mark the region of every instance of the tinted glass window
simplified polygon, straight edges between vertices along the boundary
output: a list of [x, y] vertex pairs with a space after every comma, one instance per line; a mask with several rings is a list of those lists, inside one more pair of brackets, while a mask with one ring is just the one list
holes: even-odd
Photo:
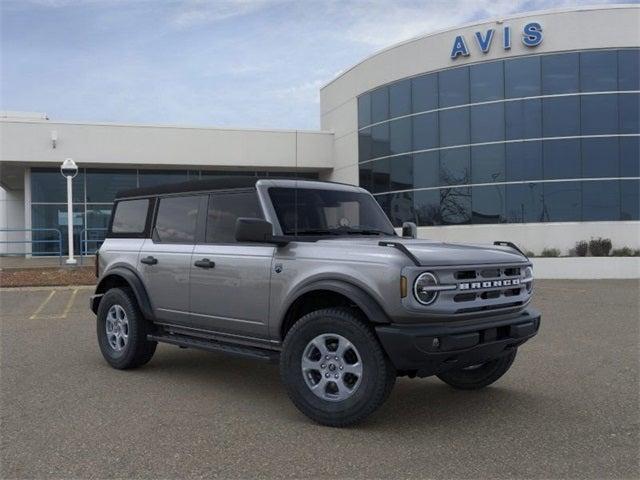
[[620, 50], [618, 53], [619, 62], [618, 63], [619, 67], [618, 73], [619, 77], [618, 82], [618, 90], [640, 90], [640, 49], [636, 49], [634, 50]]
[[583, 204], [582, 217], [582, 221], [595, 221], [620, 220], [620, 198], [619, 181], [603, 181], [601, 182], [593, 181], [591, 182], [583, 182], [582, 191], [582, 200]]
[[392, 223], [396, 227], [400, 227], [404, 221], [415, 221], [415, 217], [413, 197], [413, 192], [400, 192], [389, 195], [389, 217]]
[[370, 95], [371, 99], [371, 122], [374, 123], [389, 119], [389, 95], [387, 87], [383, 87], [373, 91]]
[[580, 53], [580, 71], [581, 91], [585, 92], [596, 91], [616, 91], [618, 82], [617, 66], [618, 60], [616, 51], [594, 51], [592, 52], [584, 52]]
[[363, 127], [371, 123], [371, 100], [369, 94], [365, 94], [358, 97], [358, 126]]
[[467, 187], [463, 188], [449, 188], [440, 190], [440, 211], [443, 224], [447, 224], [454, 225], [470, 223], [471, 219], [471, 188]]
[[640, 137], [623, 137], [619, 139], [620, 143], [620, 175], [623, 177], [640, 177]]
[[174, 243], [193, 243], [195, 240], [196, 224], [199, 204], [201, 196], [187, 196], [185, 197], [173, 197], [161, 198], [159, 202], [158, 211], [155, 226], [156, 232], [158, 237], [161, 242]]
[[206, 230], [206, 243], [235, 243], [235, 233], [236, 221], [238, 217], [257, 218], [263, 218], [262, 213], [255, 190], [250, 192], [226, 193], [214, 194], [209, 197]]
[[530, 57], [506, 61], [504, 66], [505, 72], [505, 96], [508, 98], [514, 98], [540, 95], [541, 90], [540, 83], [540, 57]]
[[86, 170], [87, 196], [87, 202], [108, 203], [113, 201], [117, 192], [137, 187], [137, 174], [136, 170]]
[[140, 187], [147, 187], [165, 184], [178, 183], [188, 181], [188, 171], [174, 171], [170, 170], [160, 171], [141, 171], [139, 173], [139, 179]]
[[411, 113], [411, 84], [410, 80], [404, 80], [394, 84], [389, 87], [390, 107], [390, 118], [406, 115]]
[[440, 209], [440, 190], [422, 190], [414, 192], [414, 210], [416, 218], [416, 223], [421, 226], [429, 226], [442, 224], [442, 221]]
[[497, 145], [476, 146], [471, 148], [471, 166], [472, 178], [471, 183], [492, 183], [505, 181], [505, 144], [499, 144]]
[[439, 117], [440, 147], [448, 146], [470, 144], [469, 119], [469, 107], [440, 111]]
[[505, 111], [505, 134], [507, 140], [526, 138], [540, 138], [542, 135], [542, 103], [540, 99], [533, 99], [531, 100], [513, 101], [504, 103]]
[[507, 181], [539, 180], [543, 178], [542, 161], [542, 142], [537, 141], [535, 142], [527, 142], [509, 143], [505, 145], [506, 155], [506, 177]]
[[412, 118], [413, 132], [413, 150], [419, 150], [435, 148], [439, 147], [438, 116], [437, 112], [432, 113], [417, 115]]
[[543, 99], [543, 134], [545, 137], [568, 136], [576, 136], [580, 134], [580, 100], [578, 96], [571, 97], [547, 98]]
[[470, 159], [469, 146], [468, 147], [460, 148], [440, 151], [440, 185], [461, 185], [468, 184], [470, 179]]
[[497, 104], [479, 105], [471, 107], [471, 143], [478, 143], [504, 140], [505, 133], [504, 112], [504, 103], [495, 103]]
[[386, 192], [390, 190], [390, 159], [380, 159], [372, 162], [372, 173], [373, 189], [373, 193], [377, 193]]
[[359, 165], [359, 186], [366, 189], [371, 192], [372, 190], [372, 166], [371, 162], [370, 162]]
[[390, 155], [389, 130], [389, 123], [384, 123], [371, 127], [371, 157], [374, 158]]
[[566, 140], [552, 140], [543, 142], [543, 170], [545, 179], [577, 178], [581, 177], [580, 147], [580, 139], [568, 139]]
[[[39, 203], [67, 203], [66, 178], [62, 176], [59, 169], [34, 169], [31, 169], [31, 196], [32, 202]], [[79, 169], [78, 174], [72, 179], [73, 203], [80, 203], [84, 202], [84, 174], [83, 169]]]
[[580, 182], [549, 182], [544, 184], [544, 221], [556, 222], [567, 221], [580, 221], [581, 215], [581, 187]]
[[581, 130], [583, 135], [604, 134], [613, 134], [618, 132], [618, 96], [613, 93], [608, 95], [587, 95], [581, 97]]
[[415, 188], [435, 187], [439, 185], [439, 152], [434, 151], [432, 152], [417, 153], [413, 155], [414, 163], [414, 182]]
[[587, 178], [592, 177], [619, 177], [619, 140], [616, 136], [608, 138], [588, 138], [582, 139], [582, 147], [583, 177]]
[[469, 71], [468, 67], [462, 67], [443, 71], [439, 73], [439, 108], [469, 103]]
[[404, 155], [402, 156], [394, 157], [390, 159], [391, 168], [390, 181], [390, 186], [391, 190], [407, 190], [413, 188], [413, 158], [409, 155]]
[[501, 99], [504, 98], [504, 82], [503, 61], [478, 64], [470, 67], [470, 97], [471, 103]]
[[[58, 255], [59, 245], [58, 241], [61, 240], [61, 247], [63, 256], [68, 252], [68, 238], [67, 234], [68, 224], [67, 208], [66, 204], [54, 205], [33, 204], [31, 208], [32, 224], [32, 228], [37, 229], [57, 229], [62, 233], [59, 235], [53, 231], [34, 231], [31, 235], [32, 240], [31, 249], [33, 255], [49, 255], [53, 254]], [[84, 225], [84, 219], [85, 213], [83, 205], [73, 205], [73, 240], [75, 252], [79, 252], [79, 239], [80, 233]], [[9, 251], [16, 251], [16, 244], [8, 244]], [[12, 240], [19, 240], [19, 238], [11, 237]]]
[[569, 54], [565, 54], [545, 55], [541, 57], [542, 85], [542, 94], [546, 95], [550, 94], [571, 93], [579, 91], [579, 56], [576, 52]]
[[620, 127], [619, 132], [623, 134], [636, 134], [640, 133], [640, 124], [639, 120], [640, 112], [640, 95], [636, 94], [621, 94], [619, 97], [619, 103], [620, 107], [619, 111], [620, 121]]
[[636, 180], [625, 180], [620, 181], [621, 197], [621, 220], [640, 220], [640, 181]]
[[390, 136], [390, 148], [391, 154], [405, 153], [406, 152], [411, 151], [412, 145], [412, 121], [410, 117], [400, 119], [389, 122]]
[[489, 223], [502, 223], [505, 219], [505, 185], [491, 185], [493, 186], [472, 187], [472, 223], [476, 224]]
[[112, 232], [117, 233], [144, 233], [146, 222], [149, 203], [149, 199], [139, 199], [141, 200], [120, 201], [116, 204], [112, 226]]
[[507, 220], [511, 223], [524, 223], [539, 222], [543, 221], [543, 200], [542, 184], [529, 183], [527, 184], [520, 184], [506, 185], [507, 211]]
[[438, 108], [438, 79], [437, 74], [430, 74], [411, 79], [412, 97], [412, 110], [414, 113], [421, 112]]
[[364, 161], [372, 158], [372, 147], [371, 128], [367, 128], [360, 131], [358, 135], [358, 151], [359, 161]]

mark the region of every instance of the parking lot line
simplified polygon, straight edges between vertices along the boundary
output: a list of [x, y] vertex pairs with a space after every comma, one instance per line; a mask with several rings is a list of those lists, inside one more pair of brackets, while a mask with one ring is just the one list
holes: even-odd
[[36, 310], [30, 317], [31, 321], [32, 320], [37, 318], [39, 314], [53, 297], [56, 292], [56, 290], [51, 290], [50, 294], [49, 294]]
[[53, 297], [57, 290], [52, 290], [35, 312], [31, 315], [30, 320], [39, 319], [66, 319], [74, 303], [74, 301], [78, 293], [79, 288], [74, 288], [64, 309], [61, 314], [51, 314], [39, 315], [45, 307], [50, 301]]

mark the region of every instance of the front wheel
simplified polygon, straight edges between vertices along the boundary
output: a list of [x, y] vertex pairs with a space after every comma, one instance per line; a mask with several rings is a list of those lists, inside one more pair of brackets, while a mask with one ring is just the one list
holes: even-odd
[[396, 372], [371, 329], [347, 308], [330, 308], [309, 313], [297, 322], [288, 333], [284, 342], [280, 363], [281, 376], [290, 398], [300, 411], [320, 424], [337, 427], [347, 426], [359, 422], [379, 408], [389, 395], [395, 382]]
[[474, 390], [483, 388], [493, 383], [503, 376], [509, 369], [515, 360], [517, 349], [513, 349], [510, 353], [496, 359], [479, 364], [445, 372], [437, 375], [440, 380], [457, 389], [466, 390]]

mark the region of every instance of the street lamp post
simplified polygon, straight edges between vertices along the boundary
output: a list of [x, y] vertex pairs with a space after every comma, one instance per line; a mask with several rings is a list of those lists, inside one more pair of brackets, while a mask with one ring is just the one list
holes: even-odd
[[78, 168], [72, 158], [65, 159], [60, 168], [62, 175], [66, 178], [67, 186], [67, 211], [68, 241], [69, 255], [66, 264], [70, 265], [74, 265], [78, 262], [74, 257], [73, 232], [73, 207], [72, 184], [72, 179], [78, 174]]

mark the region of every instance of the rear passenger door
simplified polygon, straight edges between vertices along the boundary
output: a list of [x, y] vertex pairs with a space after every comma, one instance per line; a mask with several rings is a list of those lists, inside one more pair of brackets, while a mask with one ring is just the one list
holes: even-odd
[[195, 244], [200, 205], [206, 205], [206, 196], [199, 195], [163, 196], [157, 202], [154, 227], [152, 231], [152, 238], [144, 241], [138, 260], [138, 267], [143, 277], [157, 321], [161, 323], [189, 325], [189, 280], [191, 257]]
[[255, 189], [245, 191], [219, 192], [210, 195], [208, 201], [204, 242], [196, 245], [192, 255], [190, 282], [191, 288], [190, 292], [192, 321], [194, 327], [222, 333], [259, 338], [268, 338], [268, 320], [271, 265], [275, 249], [274, 245], [253, 243], [236, 243], [235, 238], [235, 226], [237, 217], [264, 218]]

